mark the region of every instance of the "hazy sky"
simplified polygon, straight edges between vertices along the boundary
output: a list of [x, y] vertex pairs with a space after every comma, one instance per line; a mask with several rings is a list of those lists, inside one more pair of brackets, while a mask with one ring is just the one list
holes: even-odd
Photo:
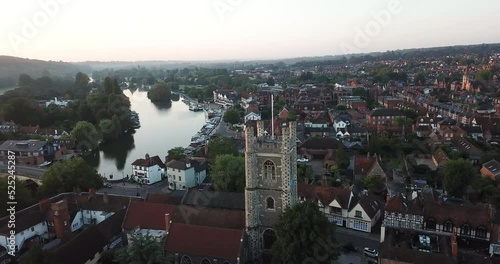
[[[482, 0], [474, 2], [458, 0], [290, 0], [87, 0], [1, 0], [0, 5], [0, 54], [36, 59], [74, 61], [99, 60], [215, 60], [238, 59], [270, 59], [291, 57], [333, 55], [354, 52], [384, 51], [397, 49], [467, 44], [500, 43], [498, 11], [500, 7], [500, 0]], [[376, 19], [373, 14], [380, 13], [385, 14]], [[387, 8], [391, 2], [394, 8]]]

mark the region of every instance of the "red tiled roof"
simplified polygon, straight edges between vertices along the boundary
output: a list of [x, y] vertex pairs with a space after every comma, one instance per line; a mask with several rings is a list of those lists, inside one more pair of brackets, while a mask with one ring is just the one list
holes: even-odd
[[405, 213], [406, 211], [407, 206], [405, 205], [403, 197], [399, 194], [397, 194], [397, 195], [391, 198], [386, 202], [385, 207], [385, 211], [390, 212], [392, 212]]
[[144, 229], [162, 230], [166, 230], [165, 221], [165, 214], [169, 213], [171, 216], [173, 218], [177, 208], [176, 206], [164, 204], [150, 203], [131, 202], [131, 203], [124, 221], [123, 226], [124, 229], [132, 229], [138, 226]]
[[236, 260], [240, 255], [241, 248], [242, 244], [241, 240], [243, 235], [243, 230], [226, 229], [183, 224], [177, 223], [173, 223], [170, 228], [165, 245], [165, 251], [173, 253], [180, 253], [189, 254], [207, 257], [220, 258], [227, 260]]
[[367, 175], [374, 164], [376, 160], [375, 158], [359, 156], [357, 156], [355, 157], [354, 166], [354, 174], [357, 175]]
[[431, 217], [435, 219], [437, 224], [443, 224], [450, 219], [454, 226], [459, 226], [468, 223], [474, 228], [481, 226], [488, 228], [490, 224], [490, 214], [488, 208], [481, 206], [465, 206], [446, 204], [447, 203], [440, 204], [437, 202], [426, 202], [424, 206], [423, 213], [424, 217]]
[[307, 199], [318, 199], [322, 204], [326, 206], [330, 204], [335, 199], [340, 204], [342, 208], [347, 209], [351, 192], [349, 189], [344, 189], [329, 187], [321, 186], [306, 184], [298, 184], [298, 195]]

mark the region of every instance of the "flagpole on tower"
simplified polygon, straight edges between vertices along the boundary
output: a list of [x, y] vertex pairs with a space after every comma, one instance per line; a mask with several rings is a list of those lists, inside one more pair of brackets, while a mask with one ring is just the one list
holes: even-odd
[[271, 94], [271, 109], [272, 107], [271, 112], [272, 110], [271, 119], [271, 126], [272, 124], [271, 132], [272, 130], [271, 138], [274, 139], [274, 96], [275, 95]]

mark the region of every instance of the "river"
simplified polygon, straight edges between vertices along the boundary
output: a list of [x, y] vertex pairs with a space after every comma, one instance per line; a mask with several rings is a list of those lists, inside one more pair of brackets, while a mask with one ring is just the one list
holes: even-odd
[[131, 110], [136, 111], [139, 115], [141, 126], [134, 134], [126, 135], [122, 136], [118, 141], [105, 145], [101, 146], [99, 152], [85, 157], [88, 163], [97, 169], [97, 171], [110, 180], [110, 175], [114, 175], [111, 180], [120, 180], [124, 176], [132, 174], [132, 162], [139, 158], [144, 158], [146, 154], [153, 156], [157, 155], [164, 161], [168, 150], [175, 147], [187, 147], [191, 141], [191, 137], [197, 133], [205, 123], [205, 115], [203, 111], [199, 112], [195, 112], [189, 111], [188, 106], [181, 101], [173, 101], [171, 107], [167, 108], [157, 106], [150, 101], [147, 97], [147, 92], [138, 90], [133, 92], [125, 89], [124, 94], [130, 99], [131, 105]]

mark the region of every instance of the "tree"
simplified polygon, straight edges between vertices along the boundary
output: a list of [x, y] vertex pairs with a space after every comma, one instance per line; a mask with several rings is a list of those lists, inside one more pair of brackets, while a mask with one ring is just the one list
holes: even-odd
[[32, 246], [26, 254], [21, 258], [20, 263], [23, 264], [53, 264], [57, 263], [56, 261], [56, 257], [53, 251], [47, 250], [43, 250], [43, 245], [39, 243], [36, 243], [36, 244]]
[[467, 188], [470, 184], [474, 182], [477, 176], [476, 171], [470, 161], [463, 159], [456, 160], [451, 160], [447, 162], [443, 171], [444, 181], [444, 186], [449, 195], [455, 197], [462, 197]]
[[275, 81], [273, 77], [270, 77], [268, 78], [266, 83], [270, 86], [275, 86]]
[[165, 102], [170, 103], [171, 101], [171, 86], [173, 85], [170, 85], [164, 82], [158, 82], [148, 93], [147, 95], [149, 99], [153, 102]]
[[70, 134], [72, 138], [78, 142], [78, 149], [82, 151], [88, 151], [97, 148], [100, 137], [94, 125], [86, 121], [79, 121], [72, 130]]
[[[16, 210], [20, 210], [32, 205], [35, 201], [32, 196], [29, 189], [25, 187], [25, 183], [19, 180], [15, 180], [15, 199], [17, 203]], [[0, 178], [0, 189], [6, 191], [0, 192], [0, 217], [6, 216], [8, 207], [7, 203], [9, 200], [8, 191], [8, 186], [10, 186], [9, 181], [7, 177], [4, 178]]]
[[339, 169], [339, 173], [344, 175], [350, 163], [349, 157], [344, 148], [344, 145], [341, 143], [339, 143], [337, 148], [337, 152], [335, 157], [335, 161]]
[[220, 191], [231, 192], [243, 192], [245, 187], [245, 161], [244, 157], [240, 156], [226, 155], [218, 155], [211, 173], [213, 182], [216, 190]]
[[120, 249], [116, 253], [116, 259], [119, 263], [124, 264], [136, 263], [137, 264], [153, 264], [174, 263], [173, 259], [164, 255], [163, 247], [161, 243], [157, 242], [155, 238], [149, 235], [132, 235], [129, 243], [128, 247]]
[[362, 184], [363, 188], [367, 189], [377, 194], [378, 194], [382, 193], [385, 189], [385, 182], [384, 178], [379, 175], [369, 175], [361, 181], [361, 186]]
[[59, 193], [71, 192], [76, 188], [83, 190], [88, 190], [92, 188], [99, 189], [103, 187], [103, 180], [98, 174], [96, 170], [89, 165], [81, 158], [75, 158], [54, 163], [44, 175], [42, 182], [43, 193], [47, 196], [52, 196]]
[[210, 160], [215, 161], [215, 160], [217, 156], [226, 154], [235, 156], [238, 155], [238, 150], [235, 144], [229, 139], [221, 136], [217, 136], [209, 142], [208, 149], [208, 156]]
[[336, 108], [336, 110], [343, 111], [347, 110], [347, 107], [344, 105], [337, 105]]
[[298, 182], [301, 183], [305, 183], [306, 181], [306, 179], [312, 179], [313, 175], [313, 171], [312, 167], [306, 164], [302, 163], [298, 163], [297, 166], [297, 174]]
[[297, 119], [297, 112], [293, 109], [289, 111], [288, 116], [288, 121], [296, 121]]
[[325, 216], [319, 209], [317, 203], [310, 201], [306, 201], [286, 209], [275, 226], [277, 239], [272, 248], [273, 258], [273, 263], [331, 263], [339, 257], [339, 251], [335, 236], [336, 224], [329, 222]]
[[28, 87], [32, 85], [34, 81], [32, 77], [30, 75], [26, 74], [20, 74], [19, 76], [19, 80], [18, 82], [20, 87]]
[[117, 116], [118, 115], [114, 115], [112, 119], [104, 119], [100, 121], [99, 126], [101, 132], [105, 141], [112, 141], [118, 139], [121, 134], [121, 126], [120, 121]]
[[415, 84], [419, 85], [420, 86], [424, 86], [426, 83], [426, 78], [424, 74], [422, 73], [418, 73], [414, 80]]
[[43, 119], [43, 109], [36, 105], [33, 100], [27, 98], [21, 97], [9, 99], [7, 103], [3, 106], [2, 111], [3, 120], [12, 121], [17, 124], [25, 126], [31, 125], [35, 126], [40, 124]]
[[169, 150], [168, 149], [167, 156], [167, 162], [171, 160], [178, 160], [185, 159], [186, 157], [183, 147], [176, 147]]
[[236, 124], [240, 123], [240, 116], [239, 112], [235, 109], [230, 109], [232, 110], [229, 110], [224, 113], [223, 120], [225, 122], [233, 125]]

